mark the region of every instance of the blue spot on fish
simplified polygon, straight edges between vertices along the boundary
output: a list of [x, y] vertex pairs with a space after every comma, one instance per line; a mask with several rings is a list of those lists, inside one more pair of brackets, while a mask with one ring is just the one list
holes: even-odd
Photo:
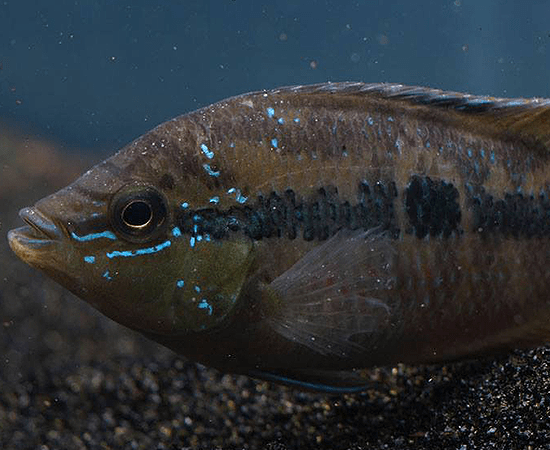
[[280, 118], [276, 121], [280, 124], [284, 124], [284, 119], [282, 118]]
[[240, 190], [235, 188], [231, 188], [226, 192], [229, 194], [235, 193], [235, 198], [237, 202], [243, 204], [247, 201], [248, 197], [242, 195]]
[[300, 118], [297, 117], [292, 120], [296, 123], [300, 123]]
[[176, 284], [178, 288], [183, 288], [184, 286], [184, 280], [180, 279], [181, 280], [177, 280]]
[[215, 203], [215, 204], [219, 203], [219, 198], [220, 197], [216, 196], [209, 199], [210, 204], [211, 203]]
[[267, 110], [268, 117], [273, 117], [275, 112], [273, 108], [272, 107], [268, 107]]
[[71, 232], [71, 235], [75, 240], [83, 242], [92, 240], [100, 238], [105, 238], [113, 240], [117, 240], [117, 238], [115, 234], [110, 231], [103, 231], [105, 232], [97, 233], [92, 233], [87, 235], [81, 236], [76, 235], [74, 232]]
[[211, 315], [212, 315], [213, 311], [213, 309], [211, 305], [209, 304], [207, 300], [203, 298], [198, 305], [198, 308], [203, 309], [208, 309], [208, 314]]
[[180, 229], [178, 228], [180, 227], [174, 227], [172, 230], [172, 234], [174, 237], [178, 237], [182, 234]]
[[231, 142], [229, 146], [231, 148], [235, 148], [235, 143], [233, 142]]
[[193, 247], [195, 246], [195, 237], [192, 236], [190, 239], [190, 246]]
[[112, 280], [112, 277], [110, 275], [108, 269], [107, 272], [106, 270], [102, 276], [108, 280]]
[[164, 242], [155, 246], [133, 250], [119, 251], [107, 252], [106, 255], [109, 259], [116, 257], [131, 257], [155, 253], [160, 251], [171, 246], [171, 242], [172, 241], [168, 240]]
[[199, 293], [200, 291], [201, 293], [201, 290], [199, 286], [194, 286], [194, 290]]
[[220, 175], [220, 172], [212, 169], [209, 164], [203, 164], [203, 167], [210, 176], [217, 177]]
[[187, 209], [189, 207], [189, 203], [187, 202], [183, 202], [181, 205], [182, 209]]
[[279, 147], [278, 146], [278, 140], [275, 138], [274, 137], [271, 141], [271, 145], [275, 148]]
[[95, 263], [95, 257], [93, 256], [85, 256], [84, 259], [85, 262], [88, 263], [92, 264]]
[[210, 151], [207, 146], [203, 143], [200, 147], [205, 156], [209, 159], [212, 159], [214, 156], [214, 152]]
[[373, 118], [369, 116], [367, 119], [367, 123], [372, 126], [374, 123], [374, 122]]

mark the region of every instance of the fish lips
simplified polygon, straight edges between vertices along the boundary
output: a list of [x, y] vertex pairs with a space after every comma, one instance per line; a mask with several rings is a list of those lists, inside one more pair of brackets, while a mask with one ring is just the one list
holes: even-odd
[[55, 223], [36, 208], [30, 207], [20, 210], [19, 215], [27, 225], [19, 228], [14, 229], [8, 232], [8, 241], [13, 251], [23, 259], [29, 259], [29, 252], [43, 250], [57, 243], [59, 243], [62, 237], [62, 231]]

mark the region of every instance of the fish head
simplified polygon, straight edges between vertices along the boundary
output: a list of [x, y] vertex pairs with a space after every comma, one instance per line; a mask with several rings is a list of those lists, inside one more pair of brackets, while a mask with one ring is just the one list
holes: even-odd
[[26, 263], [39, 269], [110, 318], [130, 328], [151, 334], [172, 335], [201, 332], [217, 326], [233, 312], [250, 264], [252, 246], [249, 241], [242, 238], [215, 239], [183, 225], [191, 212], [182, 208], [182, 200], [189, 199], [196, 205], [204, 197], [207, 205], [211, 189], [198, 177], [186, 172], [177, 160], [165, 160], [156, 152], [149, 159], [139, 141], [90, 170], [72, 184], [39, 201], [32, 207], [21, 209], [20, 216], [27, 225], [10, 231], [8, 237], [11, 248]]

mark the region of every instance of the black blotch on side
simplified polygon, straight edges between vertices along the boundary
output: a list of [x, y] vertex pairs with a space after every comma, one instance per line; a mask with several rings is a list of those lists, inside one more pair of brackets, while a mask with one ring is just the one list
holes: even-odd
[[405, 206], [411, 228], [407, 231], [423, 239], [426, 235], [448, 237], [454, 232], [459, 232], [461, 213], [458, 201], [459, 193], [454, 185], [441, 180], [433, 180], [429, 177], [422, 177], [414, 175], [411, 180], [405, 192]]
[[472, 231], [485, 235], [498, 233], [517, 238], [524, 237], [541, 237], [550, 235], [550, 201], [548, 192], [543, 191], [538, 195], [525, 195], [521, 193], [506, 193], [502, 199], [496, 198], [486, 192], [481, 186], [476, 192], [471, 194], [470, 203], [472, 209], [473, 219]]

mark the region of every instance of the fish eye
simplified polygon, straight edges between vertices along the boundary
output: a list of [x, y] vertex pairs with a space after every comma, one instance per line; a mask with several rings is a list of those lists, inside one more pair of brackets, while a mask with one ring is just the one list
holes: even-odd
[[147, 226], [151, 221], [153, 217], [153, 211], [151, 206], [146, 200], [135, 200], [127, 204], [121, 212], [121, 218], [125, 225], [131, 228], [142, 228]]
[[121, 236], [127, 240], [137, 242], [141, 242], [153, 239], [164, 229], [167, 222], [167, 209], [166, 202], [163, 195], [153, 187], [140, 185], [129, 185], [122, 188], [114, 197], [111, 203], [111, 221], [114, 228]]

